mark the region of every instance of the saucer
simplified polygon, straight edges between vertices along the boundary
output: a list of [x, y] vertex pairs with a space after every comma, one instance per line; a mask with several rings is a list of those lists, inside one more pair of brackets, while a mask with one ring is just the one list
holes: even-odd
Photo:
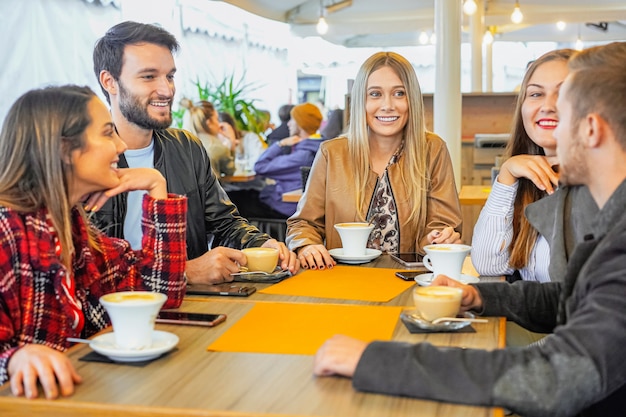
[[329, 250], [330, 255], [334, 258], [343, 263], [350, 264], [359, 264], [368, 262], [376, 258], [382, 254], [381, 250], [367, 248], [365, 256], [347, 256], [343, 254], [343, 248], [335, 248]]
[[[419, 312], [415, 310], [406, 310], [401, 313], [400, 317], [402, 321], [409, 323], [423, 330], [438, 331], [452, 331], [461, 329], [470, 325], [471, 321], [446, 321], [435, 324], [425, 320], [421, 317]], [[475, 318], [475, 315], [469, 312], [465, 312], [461, 317], [471, 319]]]
[[275, 271], [272, 273], [259, 272], [255, 271], [247, 272], [231, 273], [230, 275], [233, 277], [235, 282], [247, 282], [270, 283], [276, 283], [281, 281], [292, 276], [291, 272], [288, 270], [283, 270], [277, 267]]
[[[415, 277], [415, 281], [421, 286], [429, 286], [434, 278], [432, 273], [428, 273], [424, 274], [420, 274]], [[459, 279], [455, 279], [464, 284], [477, 283], [480, 281], [478, 277], [473, 276], [464, 274], [462, 274]]]
[[115, 341], [113, 332], [106, 333], [93, 338], [90, 347], [98, 353], [109, 358], [114, 361], [119, 362], [134, 362], [147, 361], [156, 358], [174, 348], [177, 344], [179, 340], [177, 335], [168, 332], [155, 330], [153, 334], [153, 343], [151, 347], [139, 350], [123, 349], [116, 348]]

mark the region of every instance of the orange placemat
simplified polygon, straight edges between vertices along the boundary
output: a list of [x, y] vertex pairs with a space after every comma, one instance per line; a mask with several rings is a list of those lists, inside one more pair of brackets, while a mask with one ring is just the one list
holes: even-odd
[[373, 268], [338, 265], [331, 269], [319, 270], [307, 270], [277, 284], [258, 291], [265, 294], [272, 294], [304, 296], [353, 300], [359, 300], [377, 302], [387, 302], [415, 284], [415, 282], [406, 282], [394, 276], [396, 269]]
[[403, 307], [316, 304], [306, 303], [261, 303], [255, 305], [247, 314], [233, 325], [217, 340], [208, 346], [207, 350], [214, 351], [285, 354], [314, 354], [324, 341], [336, 334], [344, 334], [369, 342], [375, 340], [390, 340]]

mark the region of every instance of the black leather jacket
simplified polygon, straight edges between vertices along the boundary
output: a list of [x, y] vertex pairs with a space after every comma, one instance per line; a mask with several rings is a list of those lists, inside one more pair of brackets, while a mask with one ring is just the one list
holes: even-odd
[[[188, 198], [187, 229], [187, 251], [188, 259], [194, 259], [205, 253], [209, 247], [211, 234], [213, 238], [212, 247], [223, 246], [239, 249], [260, 246], [272, 237], [261, 232], [240, 215], [236, 207], [230, 200], [211, 170], [209, 159], [200, 141], [187, 131], [170, 128], [153, 132], [154, 148], [154, 167], [163, 174], [167, 182], [167, 189], [169, 193], [184, 195]], [[92, 221], [102, 230], [110, 236], [123, 238], [123, 226], [126, 213], [127, 193], [123, 193], [112, 198], [92, 217]], [[119, 168], [129, 167], [123, 153], [118, 163]]]

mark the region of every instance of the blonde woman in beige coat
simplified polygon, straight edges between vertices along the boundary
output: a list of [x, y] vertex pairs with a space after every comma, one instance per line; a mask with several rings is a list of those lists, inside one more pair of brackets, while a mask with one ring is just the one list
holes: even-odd
[[347, 135], [323, 143], [315, 158], [305, 192], [294, 215], [288, 220], [287, 243], [290, 249], [295, 250], [303, 267], [314, 269], [330, 268], [336, 264], [327, 250], [341, 247], [341, 241], [333, 225], [342, 222], [372, 222], [374, 226], [367, 247], [385, 252], [422, 252], [422, 246], [433, 243], [459, 243], [462, 218], [450, 157], [444, 141], [435, 134], [425, 131], [423, 101], [418, 81], [412, 66], [403, 56], [390, 52], [379, 52], [367, 59], [361, 67], [354, 82], [351, 98], [350, 115], [351, 119]]

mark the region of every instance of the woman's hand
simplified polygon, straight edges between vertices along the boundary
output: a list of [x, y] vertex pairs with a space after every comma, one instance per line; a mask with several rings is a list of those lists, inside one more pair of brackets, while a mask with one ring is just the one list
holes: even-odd
[[279, 146], [283, 147], [288, 146], [292, 146], [302, 141], [303, 140], [300, 136], [296, 135], [294, 135], [283, 139], [279, 141]]
[[440, 231], [436, 230], [431, 231], [427, 236], [427, 239], [430, 244], [439, 244], [443, 243], [452, 244], [462, 244], [460, 233], [456, 232], [453, 227], [446, 227]]
[[10, 378], [10, 385], [12, 392], [16, 396], [24, 396], [28, 398], [38, 398], [37, 382], [41, 383], [46, 399], [56, 399], [59, 395], [59, 391], [62, 396], [68, 396], [74, 393], [74, 385], [82, 382], [82, 378], [78, 374], [69, 359], [66, 355], [47, 346], [35, 344], [28, 344], [15, 351], [8, 363], [8, 371]]
[[279, 263], [282, 270], [289, 270], [292, 274], [296, 274], [300, 268], [300, 262], [297, 257], [295, 253], [289, 250], [283, 242], [279, 242], [275, 239], [271, 239], [263, 243], [262, 247], [278, 249], [279, 253]]
[[85, 203], [84, 208], [89, 211], [96, 211], [103, 206], [108, 199], [123, 192], [142, 190], [147, 191], [149, 195], [155, 199], [163, 199], [167, 198], [167, 186], [166, 181], [162, 174], [155, 169], [149, 168], [122, 168], [118, 170], [118, 175], [120, 182], [116, 187], [91, 194]]
[[336, 261], [331, 256], [325, 246], [320, 244], [313, 245], [309, 245], [302, 247], [298, 250], [298, 258], [301, 264], [304, 269], [317, 269], [322, 270], [326, 268], [332, 268], [336, 265]]
[[512, 185], [520, 178], [526, 178], [533, 182], [537, 188], [550, 194], [554, 193], [554, 186], [557, 186], [559, 177], [557, 172], [552, 168], [558, 164], [558, 159], [555, 157], [549, 157], [538, 155], [516, 155], [506, 160], [501, 166], [498, 177], [498, 182], [507, 185]]

